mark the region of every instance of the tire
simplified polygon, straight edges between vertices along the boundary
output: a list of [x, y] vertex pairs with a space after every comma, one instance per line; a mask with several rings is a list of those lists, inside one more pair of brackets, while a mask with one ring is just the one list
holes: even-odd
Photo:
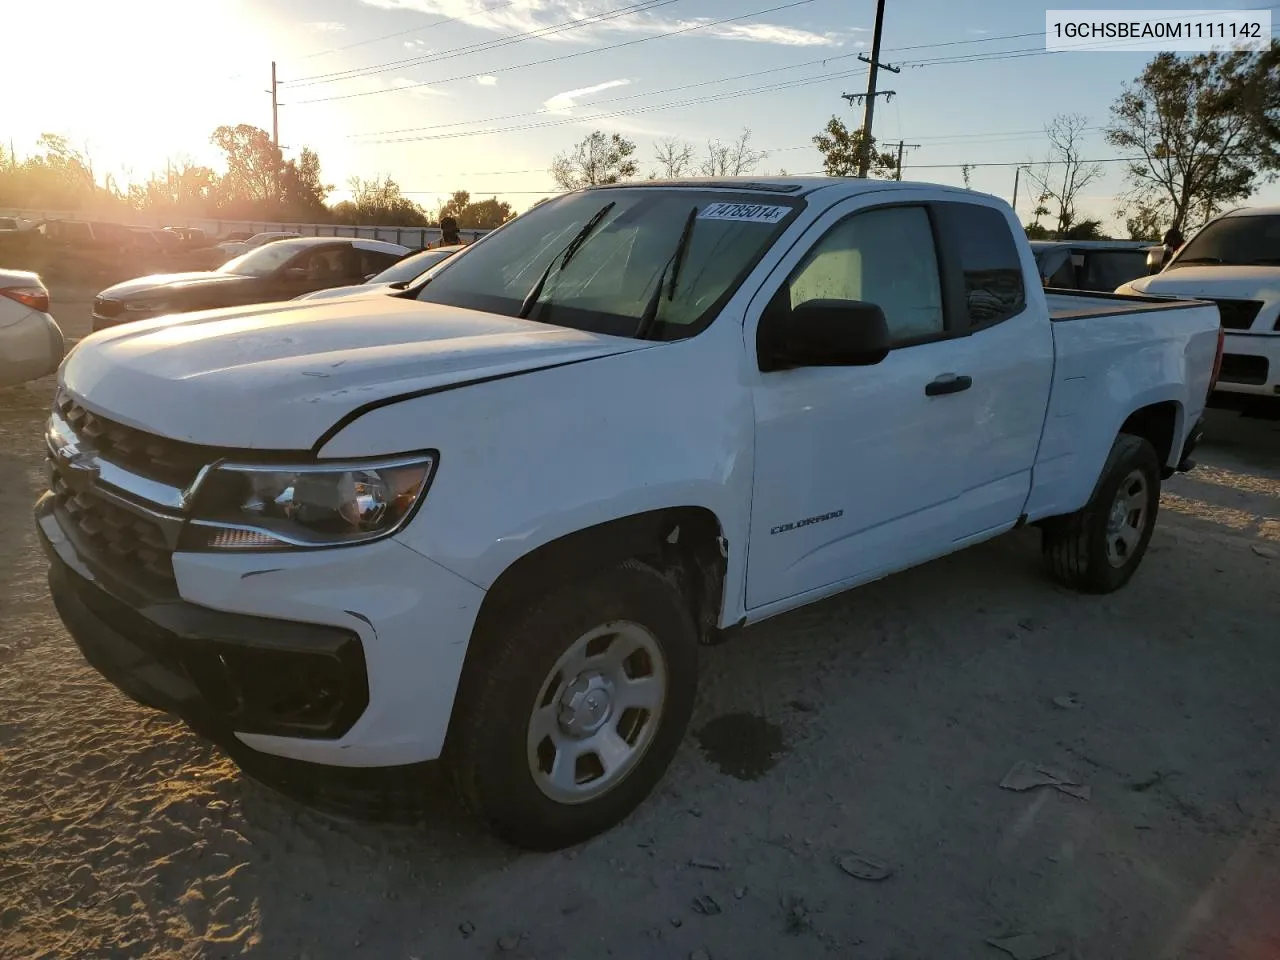
[[[461, 681], [445, 758], [461, 801], [503, 840], [529, 850], [553, 850], [579, 843], [617, 824], [645, 799], [667, 768], [687, 728], [696, 693], [698, 640], [696, 624], [680, 591], [657, 570], [632, 559], [584, 580], [570, 581], [531, 602], [476, 639]], [[627, 706], [643, 699], [649, 707]]]
[[[1085, 593], [1104, 594], [1116, 591], [1128, 583], [1141, 563], [1154, 530], [1159, 506], [1161, 466], [1155, 449], [1146, 439], [1122, 433], [1114, 443], [1092, 497], [1082, 510], [1053, 520], [1044, 526], [1042, 547], [1051, 575], [1065, 585]], [[1131, 508], [1124, 516], [1122, 528], [1117, 533], [1117, 522], [1123, 510], [1118, 501], [1123, 495]]]

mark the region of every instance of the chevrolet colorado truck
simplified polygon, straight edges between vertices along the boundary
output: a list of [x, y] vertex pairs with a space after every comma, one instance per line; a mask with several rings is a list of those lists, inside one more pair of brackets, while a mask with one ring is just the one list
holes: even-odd
[[1022, 230], [1006, 202], [956, 188], [865, 180], [785, 179], [653, 182], [586, 189], [538, 205], [394, 297], [261, 304], [147, 320], [88, 336], [64, 360], [47, 433], [51, 487], [35, 508], [57, 611], [89, 663], [136, 701], [178, 715], [245, 764], [340, 781], [354, 808], [407, 804], [436, 768], [447, 771], [465, 803], [501, 836], [522, 847], [552, 849], [584, 840], [623, 819], [659, 781], [683, 737], [695, 698], [700, 644], [722, 641], [736, 629], [1032, 523], [1041, 530], [1050, 574], [1081, 591], [1113, 592], [1134, 575], [1154, 530], [1162, 479], [1188, 468], [1222, 341], [1214, 305], [1130, 297], [1046, 293]]

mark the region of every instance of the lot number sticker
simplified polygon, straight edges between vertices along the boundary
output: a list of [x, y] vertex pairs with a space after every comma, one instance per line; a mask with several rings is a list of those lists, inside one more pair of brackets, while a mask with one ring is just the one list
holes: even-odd
[[699, 212], [698, 219], [721, 220], [730, 220], [744, 222], [767, 223], [772, 224], [780, 221], [789, 213], [790, 208], [785, 206], [742, 203], [720, 202], [711, 204]]

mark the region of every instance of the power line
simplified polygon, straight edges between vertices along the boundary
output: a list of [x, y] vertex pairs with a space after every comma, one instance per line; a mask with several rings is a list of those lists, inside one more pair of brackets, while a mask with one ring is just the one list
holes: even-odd
[[697, 24], [682, 28], [618, 43], [515, 65], [493, 68], [439, 80], [428, 81], [391, 88], [337, 95], [300, 101], [296, 105], [320, 103], [388, 93], [402, 92], [406, 90], [469, 79], [558, 62], [626, 47], [651, 41], [698, 31], [726, 24], [802, 6], [815, 2], [815, 0], [793, 0], [787, 3], [750, 13]]
[[[601, 104], [637, 99], [643, 97], [683, 91], [711, 85], [756, 77], [817, 64], [825, 64], [831, 61], [854, 58], [860, 55], [851, 53], [831, 57], [819, 58], [810, 61], [725, 77], [719, 77], [708, 80], [638, 93], [616, 96], [595, 100], [585, 106], [595, 107]], [[447, 123], [353, 134], [351, 138], [360, 137], [383, 136], [405, 133], [410, 133], [482, 123], [488, 123], [546, 115], [552, 111], [543, 109], [474, 120], [456, 121]]]
[[674, 108], [722, 101], [760, 93], [775, 92], [840, 79], [846, 79], [854, 75], [862, 75], [863, 71], [852, 70], [813, 77], [781, 82], [743, 90], [661, 104], [651, 105], [595, 114], [570, 116], [560, 120], [478, 130], [364, 141], [365, 145], [392, 144], [453, 139], [526, 131], [639, 114]]
[[530, 39], [553, 35], [602, 23], [669, 5], [680, 0], [640, 0], [627, 6], [602, 13], [573, 19], [507, 36], [460, 46], [397, 61], [306, 77], [289, 82], [288, 86], [298, 88], [353, 79], [502, 48]]

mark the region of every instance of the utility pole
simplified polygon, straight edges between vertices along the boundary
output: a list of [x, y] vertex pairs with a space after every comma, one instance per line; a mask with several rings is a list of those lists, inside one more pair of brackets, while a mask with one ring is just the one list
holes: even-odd
[[856, 100], [862, 100], [864, 104], [864, 115], [862, 131], [862, 145], [858, 176], [866, 179], [871, 164], [872, 152], [872, 136], [875, 101], [877, 96], [884, 96], [887, 100], [896, 95], [894, 91], [877, 91], [878, 70], [882, 68], [894, 73], [900, 73], [900, 68], [879, 61], [885, 4], [885, 0], [877, 0], [877, 8], [871, 57], [859, 56], [859, 60], [869, 64], [868, 85], [866, 95], [842, 95], [851, 104]]
[[1012, 206], [1016, 215], [1017, 201], [1019, 189], [1020, 174], [1022, 167], [1020, 166], [1015, 168], [1015, 180], [1013, 192]]
[[[271, 94], [272, 110], [272, 140], [277, 159], [279, 155], [278, 112], [278, 95], [277, 66], [276, 61], [271, 61], [271, 89], [267, 92]], [[279, 163], [278, 158], [274, 166], [273, 179], [273, 186], [275, 197], [278, 203], [280, 194], [279, 181]]]
[[918, 144], [906, 144], [900, 140], [898, 144], [896, 174], [895, 178], [898, 182], [902, 180], [903, 157], [905, 148], [909, 148], [914, 149], [922, 146]]

